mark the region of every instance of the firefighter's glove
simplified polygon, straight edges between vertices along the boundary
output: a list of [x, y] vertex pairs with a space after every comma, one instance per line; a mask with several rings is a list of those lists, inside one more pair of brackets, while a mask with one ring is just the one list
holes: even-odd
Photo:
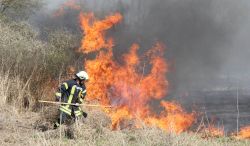
[[56, 93], [55, 95], [56, 101], [60, 101], [61, 97], [61, 93], [57, 92]]
[[55, 99], [58, 103], [60, 100], [60, 98], [56, 96]]
[[82, 92], [80, 94], [80, 98], [83, 99], [84, 99], [86, 94]]
[[88, 114], [84, 112], [82, 113], [84, 118], [87, 118]]

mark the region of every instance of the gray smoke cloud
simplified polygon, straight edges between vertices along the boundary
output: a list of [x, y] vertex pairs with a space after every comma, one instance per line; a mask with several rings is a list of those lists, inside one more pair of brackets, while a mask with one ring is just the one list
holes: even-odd
[[[160, 41], [167, 45], [166, 58], [171, 62], [171, 70], [168, 76], [171, 82], [173, 92], [210, 88], [214, 88], [228, 86], [235, 83], [234, 80], [244, 81], [244, 85], [250, 85], [250, 80], [249, 76], [250, 72], [249, 59], [250, 51], [249, 47], [250, 43], [249, 39], [250, 37], [250, 2], [243, 0], [151, 0], [78, 0], [77, 3], [79, 3], [84, 11], [92, 11], [98, 16], [103, 17], [117, 11], [123, 14], [124, 18], [123, 23], [114, 28], [110, 33], [116, 40], [116, 47], [119, 52], [125, 52], [128, 47], [133, 43], [139, 43], [142, 49], [149, 49], [156, 41]], [[65, 16], [57, 18], [51, 18], [44, 15], [53, 13], [65, 0], [57, 0], [53, 1], [48, 1], [46, 8], [35, 17], [30, 19], [34, 25], [41, 28], [45, 26], [55, 27], [62, 26], [77, 32], [81, 32], [78, 25], [78, 12], [74, 10], [68, 10]]]

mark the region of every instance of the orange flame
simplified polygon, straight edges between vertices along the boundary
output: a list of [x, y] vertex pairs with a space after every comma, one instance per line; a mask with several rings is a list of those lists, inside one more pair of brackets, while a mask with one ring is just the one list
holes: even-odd
[[[88, 94], [88, 100], [97, 100], [102, 104], [115, 106], [117, 108], [111, 111], [107, 111], [107, 113], [111, 118], [112, 122], [111, 129], [118, 129], [124, 120], [140, 120], [148, 125], [153, 126], [153, 125], [168, 131], [172, 131], [178, 133], [183, 132], [191, 126], [195, 118], [194, 113], [188, 114], [182, 109], [180, 105], [171, 102], [161, 101], [161, 105], [165, 110], [158, 115], [152, 111], [152, 108], [149, 103], [154, 100], [160, 100], [168, 94], [168, 90], [169, 84], [166, 75], [168, 71], [168, 65], [164, 57], [164, 45], [160, 43], [157, 43], [143, 55], [139, 56], [137, 52], [141, 47], [137, 44], [133, 44], [128, 53], [121, 56], [119, 63], [114, 60], [113, 47], [113, 38], [106, 38], [105, 32], [113, 26], [120, 22], [122, 18], [121, 14], [117, 13], [111, 16], [106, 17], [104, 20], [97, 20], [93, 14], [85, 14], [81, 13], [80, 16], [81, 27], [84, 32], [84, 36], [82, 40], [82, 44], [79, 50], [83, 53], [88, 53], [95, 52], [96, 57], [94, 59], [85, 61], [85, 68], [89, 74], [90, 78], [87, 86]], [[137, 123], [133, 127], [140, 127]]]
[[180, 133], [186, 130], [193, 124], [195, 113], [189, 114], [184, 111], [183, 110], [181, 106], [177, 104], [172, 102], [162, 101], [161, 104], [161, 106], [163, 106], [165, 110], [162, 112], [160, 116], [156, 117], [150, 117], [146, 119], [146, 123], [151, 125], [155, 125], [158, 127], [167, 131], [175, 132], [176, 133]]
[[107, 30], [117, 23], [121, 21], [122, 17], [119, 13], [116, 13], [115, 15], [107, 17], [104, 20], [100, 21], [96, 21], [94, 16], [93, 13], [89, 14], [84, 14], [82, 13], [80, 14], [81, 26], [84, 31], [85, 37], [82, 41], [82, 46], [80, 49], [81, 52], [87, 53], [100, 50], [102, 48], [112, 48], [113, 44], [113, 42], [111, 38], [107, 39], [105, 39], [105, 31]]
[[246, 126], [246, 127], [241, 128], [237, 136], [236, 137], [236, 138], [241, 139], [249, 139], [250, 137], [250, 126]]
[[205, 131], [209, 136], [210, 137], [219, 137], [224, 136], [224, 128], [223, 127], [221, 128], [217, 128], [213, 125], [208, 126], [205, 130]]
[[55, 17], [61, 16], [65, 14], [65, 9], [68, 8], [75, 10], [79, 10], [82, 8], [80, 6], [76, 4], [76, 0], [69, 0], [67, 1], [60, 6], [60, 8], [52, 15]]

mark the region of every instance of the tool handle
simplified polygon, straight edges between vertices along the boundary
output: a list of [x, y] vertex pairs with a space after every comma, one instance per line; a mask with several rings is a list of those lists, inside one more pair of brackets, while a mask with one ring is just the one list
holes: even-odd
[[38, 102], [43, 103], [58, 104], [59, 105], [63, 104], [64, 105], [69, 105], [80, 106], [81, 105], [89, 107], [99, 107], [108, 108], [112, 108], [112, 106], [104, 106], [100, 105], [86, 104], [80, 104], [68, 103], [60, 102], [48, 101], [38, 100]]

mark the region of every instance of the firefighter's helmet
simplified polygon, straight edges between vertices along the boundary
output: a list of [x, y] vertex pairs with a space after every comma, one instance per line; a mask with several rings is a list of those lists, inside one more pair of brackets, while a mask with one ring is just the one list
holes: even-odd
[[88, 80], [89, 78], [88, 74], [84, 71], [81, 71], [75, 74], [75, 76], [81, 80]]

